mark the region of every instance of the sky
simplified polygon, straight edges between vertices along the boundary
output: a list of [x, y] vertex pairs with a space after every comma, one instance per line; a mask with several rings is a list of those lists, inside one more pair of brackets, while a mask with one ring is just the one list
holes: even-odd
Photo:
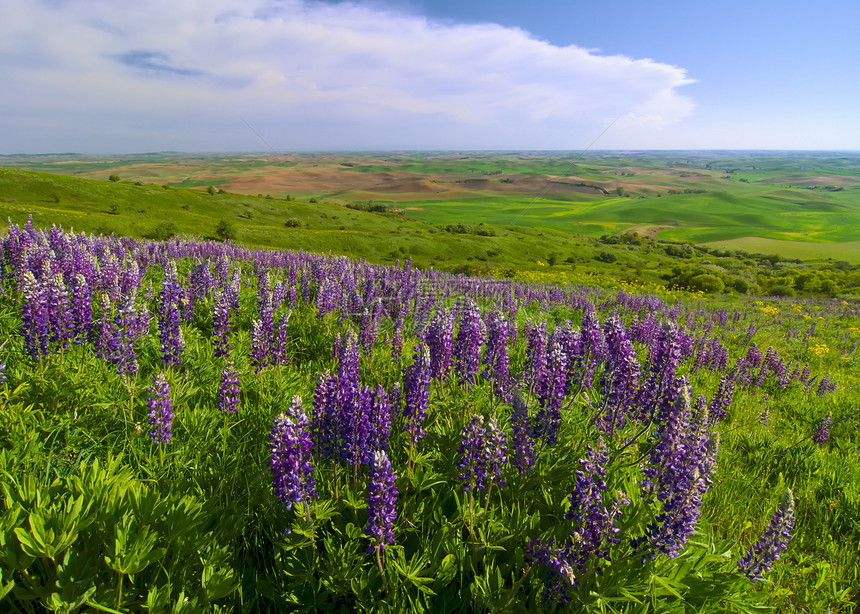
[[599, 150], [732, 149], [860, 150], [860, 37], [860, 3], [855, 0], [723, 0], [711, 3], [677, 0], [329, 0], [0, 0], [0, 154], [69, 152], [111, 154], [169, 151], [206, 152], [372, 150]]

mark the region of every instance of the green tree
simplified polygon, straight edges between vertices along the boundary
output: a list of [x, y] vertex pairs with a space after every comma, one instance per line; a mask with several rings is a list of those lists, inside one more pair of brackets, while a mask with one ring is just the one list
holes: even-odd
[[119, 176], [115, 174], [111, 174], [110, 176], [109, 174], [108, 180], [111, 182], [116, 182], [120, 181], [120, 177]]
[[207, 192], [208, 194], [213, 196], [218, 193], [217, 192], [216, 188], [214, 186], [210, 185], [209, 187], [208, 185]]

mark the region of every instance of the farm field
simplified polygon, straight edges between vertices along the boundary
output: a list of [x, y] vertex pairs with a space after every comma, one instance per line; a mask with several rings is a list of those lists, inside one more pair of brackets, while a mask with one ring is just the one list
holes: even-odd
[[210, 185], [231, 193], [322, 200], [338, 204], [373, 201], [397, 207], [415, 219], [432, 223], [463, 222], [540, 227], [594, 237], [646, 226], [654, 238], [703, 244], [757, 246], [765, 239], [786, 258], [795, 249], [806, 258], [827, 258], [839, 250], [841, 259], [860, 264], [856, 229], [860, 227], [860, 155], [822, 152], [591, 152], [583, 155], [569, 152], [413, 152], [382, 154], [372, 153], [340, 154], [269, 154], [223, 155], [146, 154], [116, 158], [76, 156], [3, 156], [0, 165], [100, 179], [114, 174], [125, 180], [205, 189]]
[[13, 610], [234, 612], [321, 611], [517, 611], [694, 612], [821, 611], [850, 612], [859, 606], [860, 414], [858, 407], [860, 309], [850, 300], [746, 297], [475, 277], [305, 252], [250, 248], [229, 242], [173, 239], [160, 241], [81, 234], [12, 223], [0, 243], [0, 378], [0, 470], [4, 476], [0, 506], [0, 599]]

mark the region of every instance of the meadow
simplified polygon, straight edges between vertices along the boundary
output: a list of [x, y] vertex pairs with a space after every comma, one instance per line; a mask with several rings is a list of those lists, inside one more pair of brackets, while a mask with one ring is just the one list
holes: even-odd
[[[860, 447], [857, 376], [860, 309], [856, 301], [824, 298], [766, 298], [693, 293], [592, 278], [590, 283], [547, 283], [573, 271], [535, 265], [505, 280], [417, 268], [407, 257], [391, 265], [331, 254], [248, 247], [233, 242], [174, 237], [158, 241], [72, 232], [47, 224], [77, 193], [71, 188], [31, 223], [11, 224], [0, 242], [0, 412], [0, 600], [11, 611], [196, 612], [387, 611], [850, 612], [860, 605]], [[214, 228], [233, 196], [130, 185], [107, 184], [120, 206], [144, 206], [143, 191], [176, 197], [175, 221]], [[330, 210], [322, 204], [258, 198], [249, 208], [261, 218], [292, 205], [291, 216]], [[381, 231], [409, 223], [394, 216], [340, 207], [351, 224], [372, 223]], [[662, 246], [604, 243], [599, 249], [636, 247], [662, 251]], [[6, 172], [24, 190], [33, 176]]]

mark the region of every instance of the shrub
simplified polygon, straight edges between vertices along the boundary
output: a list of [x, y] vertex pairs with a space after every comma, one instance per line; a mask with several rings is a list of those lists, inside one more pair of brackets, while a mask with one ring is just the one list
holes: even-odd
[[724, 281], [715, 275], [705, 273], [697, 275], [691, 278], [688, 283], [689, 287], [694, 290], [698, 290], [707, 293], [722, 293], [725, 289]]
[[794, 297], [796, 293], [795, 293], [794, 289], [786, 285], [775, 285], [768, 289], [767, 293], [769, 296], [780, 297]]
[[145, 234], [146, 238], [158, 241], [164, 241], [173, 238], [177, 233], [177, 228], [175, 224], [171, 222], [162, 222], [155, 226], [152, 230]]
[[223, 241], [236, 241], [237, 235], [234, 225], [229, 220], [221, 220], [217, 225], [215, 229], [216, 236]]

